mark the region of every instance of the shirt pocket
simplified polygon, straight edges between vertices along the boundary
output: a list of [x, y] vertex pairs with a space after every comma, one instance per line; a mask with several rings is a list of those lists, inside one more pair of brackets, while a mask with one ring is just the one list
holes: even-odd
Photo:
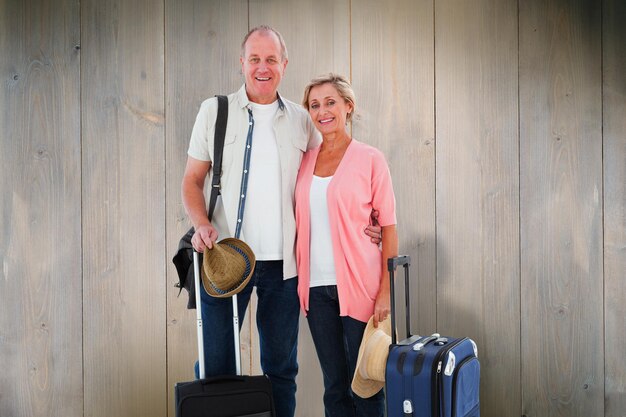
[[290, 163], [290, 173], [292, 174], [298, 172], [303, 158], [303, 156], [307, 149], [308, 137], [302, 132], [298, 135], [292, 136], [291, 143], [292, 147], [289, 149], [290, 157], [289, 159]]
[[307, 148], [308, 141], [308, 137], [305, 132], [300, 132], [300, 134], [292, 136], [292, 140], [291, 140], [293, 147], [299, 150], [303, 153], [306, 152]]
[[224, 147], [222, 157], [222, 175], [224, 176], [229, 170], [232, 164], [234, 146], [237, 141], [237, 134], [226, 134], [224, 141]]

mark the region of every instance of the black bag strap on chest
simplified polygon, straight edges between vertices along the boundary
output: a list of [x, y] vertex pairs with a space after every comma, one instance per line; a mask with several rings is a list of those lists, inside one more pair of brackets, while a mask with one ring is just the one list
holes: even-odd
[[210, 197], [208, 211], [208, 218], [211, 222], [217, 199], [217, 198], [220, 193], [220, 185], [222, 170], [222, 160], [225, 137], [228, 115], [228, 100], [226, 96], [221, 95], [217, 95], [218, 105], [218, 109], [215, 127], [214, 140], [214, 151], [213, 172]]

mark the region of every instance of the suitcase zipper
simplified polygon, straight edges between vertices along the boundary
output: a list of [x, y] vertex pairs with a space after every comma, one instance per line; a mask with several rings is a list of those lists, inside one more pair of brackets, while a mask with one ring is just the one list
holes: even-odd
[[[443, 379], [441, 376], [442, 367], [443, 363], [443, 359], [449, 351], [468, 338], [463, 338], [456, 341], [452, 344], [439, 352], [434, 362], [436, 364], [436, 368], [434, 368], [435, 376], [433, 383], [431, 399], [432, 403], [432, 417], [445, 417], [445, 413], [443, 393]], [[440, 406], [441, 408], [441, 415], [440, 412]]]
[[[439, 381], [441, 370], [441, 363], [439, 361], [436, 369], [431, 388], [431, 407], [432, 417], [439, 417], [439, 397], [438, 393]], [[437, 361], [433, 362], [437, 364]]]

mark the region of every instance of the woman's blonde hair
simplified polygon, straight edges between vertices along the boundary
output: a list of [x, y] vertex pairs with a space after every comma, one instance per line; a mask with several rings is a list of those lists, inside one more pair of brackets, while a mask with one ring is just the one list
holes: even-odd
[[346, 77], [335, 73], [327, 73], [319, 76], [311, 80], [305, 88], [302, 104], [305, 109], [309, 110], [309, 106], [308, 101], [311, 89], [324, 84], [331, 84], [343, 99], [352, 106], [352, 112], [348, 113], [346, 117], [347, 122], [351, 120], [356, 106], [355, 94], [349, 81]]

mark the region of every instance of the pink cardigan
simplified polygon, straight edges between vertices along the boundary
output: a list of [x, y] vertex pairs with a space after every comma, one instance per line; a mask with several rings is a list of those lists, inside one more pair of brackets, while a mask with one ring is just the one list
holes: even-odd
[[[353, 139], [349, 145], [329, 185], [327, 193], [329, 216], [341, 316], [349, 316], [366, 323], [373, 313], [375, 301], [379, 290], [382, 268], [382, 254], [380, 248], [371, 242], [364, 230], [369, 223], [372, 209], [379, 210], [378, 223], [383, 226], [396, 224], [395, 201], [390, 173], [383, 154], [377, 149]], [[310, 274], [310, 190], [315, 165], [320, 146], [305, 152], [299, 172], [295, 191], [297, 240], [296, 245], [296, 255], [298, 275], [298, 292], [301, 306], [305, 314], [308, 310]]]

